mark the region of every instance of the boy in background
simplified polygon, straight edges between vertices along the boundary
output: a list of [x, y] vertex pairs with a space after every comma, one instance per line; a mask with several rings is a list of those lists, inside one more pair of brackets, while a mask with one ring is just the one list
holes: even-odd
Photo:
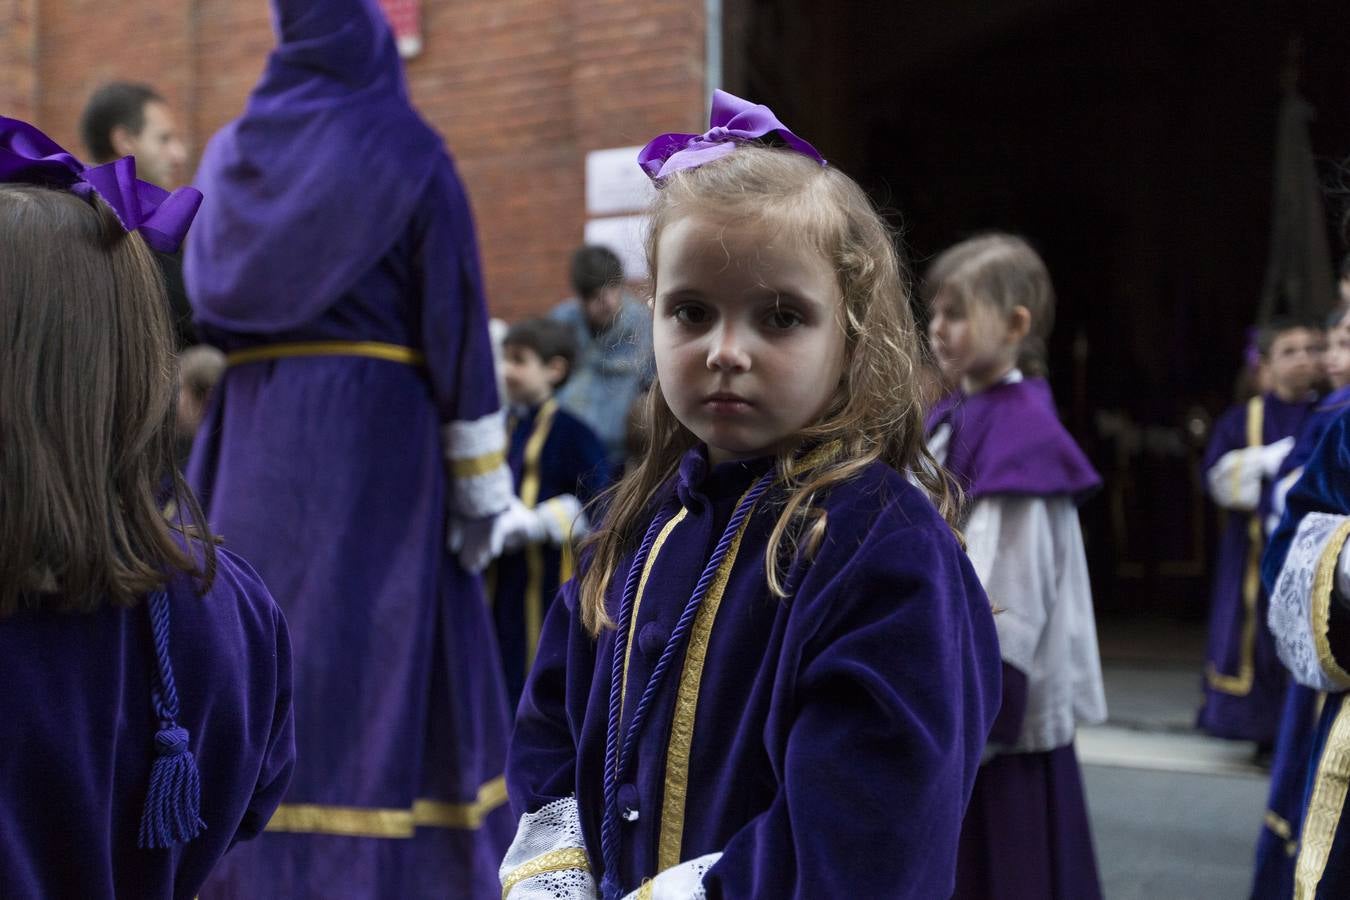
[[502, 343], [503, 358], [502, 377], [510, 407], [508, 460], [520, 505], [513, 514], [515, 526], [507, 531], [503, 554], [496, 562], [490, 583], [494, 604], [494, 615], [510, 701], [514, 710], [534, 657], [544, 613], [561, 584], [572, 577], [575, 545], [589, 528], [583, 506], [604, 488], [607, 474], [606, 448], [595, 432], [578, 418], [560, 408], [555, 393], [568, 380], [575, 357], [575, 343], [569, 327], [553, 319], [539, 318], [519, 322], [508, 330]]

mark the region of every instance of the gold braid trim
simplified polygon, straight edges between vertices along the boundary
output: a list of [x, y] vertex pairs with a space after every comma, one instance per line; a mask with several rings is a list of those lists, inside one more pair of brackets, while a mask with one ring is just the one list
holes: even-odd
[[1342, 702], [1323, 746], [1302, 830], [1301, 843], [1295, 870], [1295, 900], [1314, 900], [1330, 855], [1332, 842], [1337, 831], [1350, 784], [1350, 704]]
[[1329, 679], [1340, 688], [1350, 688], [1350, 676], [1334, 657], [1329, 642], [1330, 611], [1335, 585], [1336, 568], [1340, 552], [1350, 535], [1350, 519], [1338, 527], [1333, 533], [1318, 562], [1311, 591], [1310, 613], [1313, 638], [1320, 666]]
[[[1257, 630], [1257, 602], [1261, 587], [1260, 574], [1260, 561], [1265, 542], [1260, 514], [1254, 513], [1248, 520], [1248, 551], [1242, 585], [1243, 619], [1240, 648], [1239, 669], [1237, 675], [1229, 675], [1219, 672], [1213, 661], [1206, 664], [1206, 680], [1212, 690], [1235, 696], [1247, 696], [1251, 691], [1254, 681], [1254, 654]], [[1248, 449], [1263, 446], [1264, 402], [1260, 395], [1249, 400], [1246, 423]], [[1233, 492], [1236, 496], [1242, 470], [1239, 464], [1233, 471]]]
[[657, 872], [679, 865], [682, 848], [691, 754], [702, 675], [714, 624], [742, 541], [753, 515], [747, 514], [738, 529], [703, 601], [698, 610], [689, 636], [669, 735], [658, 847]]
[[371, 358], [413, 366], [424, 365], [425, 359], [422, 353], [409, 347], [387, 343], [366, 341], [314, 341], [263, 345], [246, 348], [226, 354], [226, 366], [234, 366], [254, 362], [303, 357], [346, 356]]
[[486, 816], [506, 802], [507, 793], [504, 775], [481, 785], [473, 802], [457, 803], [422, 798], [415, 801], [412, 809], [357, 807], [314, 804], [281, 804], [266, 827], [266, 831], [364, 837], [405, 839], [412, 838], [418, 827], [477, 829]]
[[582, 848], [569, 848], [548, 852], [537, 857], [511, 871], [502, 881], [502, 898], [506, 900], [512, 889], [520, 883], [531, 878], [544, 874], [565, 871], [574, 869], [590, 872], [590, 864], [586, 851]]
[[662, 528], [649, 551], [637, 589], [631, 613], [621, 681], [620, 708], [621, 721], [628, 677], [629, 665], [632, 654], [639, 611], [647, 583], [657, 557], [674, 528], [686, 518], [688, 510], [682, 507]]

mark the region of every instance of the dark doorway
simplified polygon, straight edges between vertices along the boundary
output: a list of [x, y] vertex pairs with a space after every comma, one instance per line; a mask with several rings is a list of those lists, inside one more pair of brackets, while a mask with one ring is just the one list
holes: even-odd
[[979, 230], [1000, 229], [1024, 233], [1043, 251], [1060, 297], [1050, 358], [1051, 378], [1064, 418], [1108, 480], [1108, 490], [1083, 510], [1101, 608], [1203, 615], [1206, 605], [1206, 559], [1212, 515], [1201, 496], [1196, 465], [1210, 420], [1230, 402], [1245, 340], [1260, 298], [1269, 237], [1276, 116], [1286, 60], [1296, 59], [1299, 90], [1317, 110], [1311, 138], [1324, 168], [1350, 153], [1350, 27], [1338, 2], [1244, 4], [1041, 0], [821, 4], [802, 0], [725, 0], [725, 66], [727, 89], [768, 104], [895, 213], [917, 272], [936, 251]]

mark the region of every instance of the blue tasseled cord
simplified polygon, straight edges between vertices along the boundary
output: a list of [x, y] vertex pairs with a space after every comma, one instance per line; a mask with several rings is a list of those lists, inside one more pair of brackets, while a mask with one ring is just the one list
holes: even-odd
[[600, 887], [602, 900], [618, 900], [621, 890], [618, 880], [619, 834], [618, 783], [627, 769], [637, 738], [653, 700], [678, 648], [691, 628], [698, 609], [737, 532], [759, 498], [772, 484], [774, 472], [764, 474], [739, 502], [663, 650], [650, 676], [630, 721], [626, 735], [620, 743], [621, 689], [623, 663], [626, 653], [627, 622], [631, 618], [639, 576], [656, 536], [662, 516], [658, 514], [653, 520], [633, 562], [621, 601], [612, 656], [604, 783], [604, 806], [601, 835], [604, 870]]
[[170, 625], [170, 602], [165, 592], [155, 592], [148, 601], [157, 671], [152, 683], [151, 699], [160, 726], [154, 738], [156, 755], [152, 768], [140, 826], [138, 845], [143, 848], [165, 848], [190, 841], [206, 827], [200, 816], [200, 779], [194, 756], [189, 748], [189, 733], [177, 723], [179, 704], [169, 651]]

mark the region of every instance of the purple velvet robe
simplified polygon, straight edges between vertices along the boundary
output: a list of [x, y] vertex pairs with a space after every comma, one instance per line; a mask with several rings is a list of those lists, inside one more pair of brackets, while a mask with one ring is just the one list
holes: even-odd
[[[1252, 895], [1255, 900], [1289, 897], [1294, 887], [1312, 900], [1338, 900], [1350, 895], [1350, 820], [1344, 787], [1350, 777], [1350, 743], [1347, 739], [1350, 715], [1345, 692], [1326, 693], [1321, 704], [1314, 689], [1298, 683], [1299, 694], [1291, 692], [1275, 767], [1272, 773], [1272, 810], [1288, 813], [1289, 837], [1276, 841], [1264, 831], [1258, 845], [1257, 868]], [[1288, 493], [1285, 513], [1271, 539], [1262, 563], [1268, 588], [1274, 586], [1287, 559], [1293, 537], [1303, 519], [1313, 512], [1350, 516], [1350, 413], [1343, 410], [1328, 425], [1307, 458], [1304, 473]], [[1326, 637], [1332, 661], [1342, 669], [1350, 667], [1350, 601], [1335, 588], [1329, 603]], [[1302, 731], [1307, 721], [1303, 716], [1312, 717], [1310, 733]], [[1285, 732], [1298, 728], [1294, 737], [1286, 742]], [[1284, 850], [1285, 861], [1275, 854]]]
[[[955, 896], [964, 900], [1091, 900], [1101, 895], [1082, 780], [1072, 742], [1049, 751], [998, 754], [980, 767], [962, 829]], [[951, 427], [945, 466], [974, 502], [1006, 496], [1071, 496], [1080, 502], [1100, 488], [1101, 479], [1059, 420], [1047, 381], [1032, 378], [998, 384], [971, 396], [955, 392], [937, 403], [927, 419], [930, 435], [944, 423]], [[1028, 680], [1026, 674], [1005, 661], [1001, 711], [989, 738], [995, 744], [1014, 745], [1021, 732]]]
[[[1271, 744], [1276, 739], [1287, 681], [1286, 674], [1277, 656], [1267, 624], [1268, 595], [1260, 585], [1259, 559], [1264, 543], [1262, 524], [1269, 511], [1271, 482], [1264, 483], [1257, 512], [1226, 511], [1222, 512], [1223, 530], [1218, 544], [1212, 585], [1204, 701], [1197, 718], [1198, 727], [1217, 737]], [[1216, 422], [1202, 463], [1207, 472], [1225, 453], [1248, 446], [1248, 406], [1244, 404], [1229, 409]], [[1263, 396], [1262, 444], [1269, 444], [1298, 433], [1313, 404], [1287, 403], [1272, 395]], [[1250, 583], [1256, 599], [1250, 610], [1243, 597]]]
[[229, 551], [221, 550], [213, 586], [203, 597], [186, 575], [177, 575], [170, 581], [170, 653], [180, 704], [179, 724], [187, 730], [201, 779], [200, 811], [207, 828], [189, 842], [170, 849], [139, 849], [138, 829], [149, 780], [158, 723], [150, 699], [155, 660], [146, 605], [126, 609], [107, 606], [90, 615], [24, 611], [0, 621], [0, 716], [6, 735], [0, 742], [0, 897], [17, 898], [192, 900], [214, 867], [232, 846], [258, 835], [286, 790], [295, 756], [291, 695], [291, 658], [285, 618], [254, 571]]
[[[999, 663], [995, 632], [987, 599], [951, 531], [921, 492], [885, 465], [875, 464], [825, 498], [829, 529], [814, 561], [793, 563], [787, 577], [792, 596], [781, 601], [766, 590], [763, 556], [775, 517], [772, 491], [751, 517], [707, 633], [678, 650], [636, 744], [634, 767], [618, 796], [640, 814], [621, 824], [618, 881], [626, 892], [674, 861], [723, 852], [703, 879], [709, 898], [944, 897], [951, 891], [960, 822], [999, 697]], [[576, 795], [592, 870], [600, 881], [604, 754], [614, 630], [593, 638], [581, 627], [574, 581], [553, 605], [519, 711], [508, 763], [508, 784], [516, 813], [531, 812], [560, 797]], [[625, 698], [625, 725], [739, 498], [768, 463], [727, 463], [710, 471], [702, 447], [687, 455], [671, 488], [685, 513], [655, 556], [636, 616]], [[609, 599], [612, 616], [633, 559], [631, 553], [614, 574]]]
[[[494, 378], [467, 203], [447, 159], [409, 224], [385, 257], [325, 314], [301, 328], [274, 336], [277, 341], [372, 340], [422, 349], [427, 369], [371, 358], [332, 356], [256, 362], [230, 367], [216, 390], [192, 456], [188, 477], [203, 499], [213, 528], [255, 563], [289, 617], [295, 646], [298, 766], [277, 827], [229, 862], [203, 896], [444, 897], [453, 886], [467, 896], [489, 896], [512, 828], [500, 780], [509, 725], [500, 667], [481, 579], [465, 572], [446, 548], [447, 478], [440, 431], [443, 421], [478, 418], [495, 407]], [[205, 336], [227, 351], [256, 344], [258, 339], [203, 325]], [[420, 800], [444, 805], [447, 814], [408, 825]], [[341, 810], [355, 807], [367, 815], [354, 819]]]
[[451, 487], [442, 432], [448, 423], [486, 423], [502, 442], [481, 272], [468, 198], [441, 140], [410, 107], [395, 43], [375, 0], [272, 0], [279, 41], [243, 115], [212, 139], [196, 178], [206, 200], [185, 251], [185, 277], [204, 338], [229, 353], [277, 343], [376, 342], [420, 354], [420, 365], [358, 355], [289, 356], [231, 364], [215, 392], [188, 469], [214, 528], [252, 560], [289, 616], [295, 647], [297, 769], [285, 801], [263, 837], [220, 869], [202, 897], [491, 897], [511, 827], [502, 773], [509, 723], [497, 653], [481, 579], [466, 572], [446, 549]]

